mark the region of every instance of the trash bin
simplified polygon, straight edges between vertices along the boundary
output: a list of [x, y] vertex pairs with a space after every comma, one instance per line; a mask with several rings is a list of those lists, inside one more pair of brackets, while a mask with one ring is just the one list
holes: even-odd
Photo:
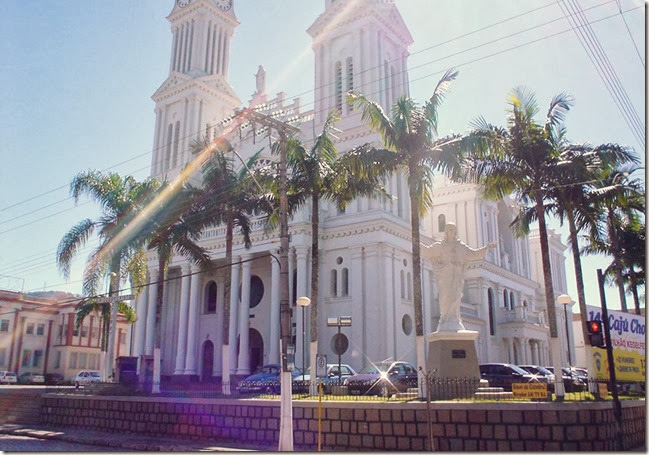
[[116, 374], [116, 382], [123, 384], [137, 384], [138, 382], [137, 367], [138, 357], [122, 356], [116, 359], [117, 363]]

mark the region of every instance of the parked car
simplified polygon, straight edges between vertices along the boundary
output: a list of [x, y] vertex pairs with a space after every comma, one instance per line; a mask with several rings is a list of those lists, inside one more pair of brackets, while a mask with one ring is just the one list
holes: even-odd
[[[236, 388], [239, 393], [263, 393], [276, 394], [280, 393], [281, 388], [280, 383], [281, 364], [266, 364], [259, 371], [251, 375], [240, 381]], [[301, 380], [302, 370], [296, 367], [292, 372], [293, 390], [295, 391], [297, 380]]]
[[13, 384], [17, 383], [17, 377], [16, 373], [9, 371], [0, 371], [0, 383], [9, 384]]
[[481, 379], [487, 380], [490, 387], [500, 387], [506, 391], [512, 391], [512, 383], [547, 382], [548, 382], [546, 377], [530, 373], [516, 365], [505, 363], [488, 363], [479, 365], [481, 375]]
[[358, 373], [345, 379], [343, 383], [347, 387], [350, 394], [357, 395], [376, 395], [386, 397], [398, 392], [405, 392], [408, 388], [415, 387], [418, 385], [416, 368], [411, 364], [406, 362], [396, 361], [398, 362], [381, 362], [369, 365]]
[[21, 374], [18, 378], [18, 383], [23, 384], [44, 384], [45, 380], [43, 375], [31, 372], [26, 372]]
[[[581, 375], [573, 374], [569, 368], [563, 366], [562, 371], [562, 378], [566, 392], [577, 392], [586, 390], [587, 386], [587, 379], [583, 379]], [[554, 368], [549, 366], [545, 367], [554, 374]]]
[[86, 386], [101, 382], [101, 380], [99, 372], [95, 371], [81, 371], [74, 377], [74, 383], [77, 388], [82, 385]]
[[[334, 385], [343, 385], [345, 379], [356, 374], [356, 371], [350, 366], [346, 364], [340, 364], [340, 376], [339, 373], [339, 365], [337, 364], [327, 364], [326, 369], [326, 376], [319, 378], [323, 386], [323, 393], [327, 394], [331, 394]], [[301, 375], [296, 378], [296, 382], [299, 384], [298, 391], [303, 392], [308, 391], [310, 384], [310, 371], [307, 369], [304, 376]]]
[[56, 373], [47, 373], [45, 375], [44, 374], [45, 384], [50, 385], [60, 385], [64, 383], [64, 379], [63, 375]]

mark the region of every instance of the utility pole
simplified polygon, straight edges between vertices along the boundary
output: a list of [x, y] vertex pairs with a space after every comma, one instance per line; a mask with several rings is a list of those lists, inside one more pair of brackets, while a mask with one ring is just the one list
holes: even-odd
[[289, 247], [288, 224], [287, 171], [287, 142], [289, 134], [298, 134], [299, 129], [277, 119], [248, 108], [236, 112], [237, 117], [243, 118], [253, 123], [257, 123], [277, 132], [279, 136], [279, 150], [280, 156], [279, 167], [280, 189], [280, 261], [280, 335], [282, 366], [280, 378], [280, 416], [279, 451], [293, 451], [292, 387], [292, 377], [291, 372], [288, 368], [288, 359], [290, 339], [291, 310], [289, 303], [289, 278], [288, 255]]

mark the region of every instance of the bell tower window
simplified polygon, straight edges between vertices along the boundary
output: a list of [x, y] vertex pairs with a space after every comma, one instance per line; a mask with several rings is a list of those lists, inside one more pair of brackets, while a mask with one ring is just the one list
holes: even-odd
[[342, 98], [343, 100], [342, 91], [343, 87], [342, 74], [342, 66], [339, 60], [335, 65], [335, 106], [338, 110], [342, 112]]
[[[346, 66], [347, 88], [346, 86], [347, 92], [354, 90], [354, 72], [353, 61], [352, 57], [348, 57], [346, 61]], [[353, 109], [353, 105], [348, 102], [347, 112], [350, 113]]]

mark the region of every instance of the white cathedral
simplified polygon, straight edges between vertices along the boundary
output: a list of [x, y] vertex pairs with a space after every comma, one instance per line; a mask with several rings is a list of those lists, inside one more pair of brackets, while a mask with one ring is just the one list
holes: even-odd
[[[257, 67], [257, 91], [245, 107], [228, 82], [229, 48], [238, 23], [233, 0], [177, 0], [168, 18], [173, 36], [168, 77], [153, 96], [156, 117], [151, 176], [173, 180], [193, 158], [189, 146], [198, 137], [224, 135], [243, 158], [262, 149], [263, 160], [272, 160], [269, 132], [252, 123], [236, 123], [235, 110], [247, 107], [298, 128], [301, 140], [309, 147], [333, 107], [341, 110], [336, 144], [340, 154], [366, 142], [381, 146], [380, 140], [344, 101], [344, 92], [355, 89], [388, 109], [398, 97], [409, 94], [407, 60], [412, 37], [393, 0], [324, 1], [324, 10], [309, 28], [315, 60], [315, 108], [302, 111], [299, 99], [285, 100], [285, 93], [266, 94], [264, 68]], [[359, 198], [343, 212], [324, 202], [321, 207], [320, 248], [319, 355], [326, 355], [330, 363], [338, 362], [333, 341], [339, 329], [327, 326], [327, 319], [351, 315], [352, 325], [341, 330], [349, 345], [341, 360], [359, 370], [369, 363], [390, 359], [415, 362], [415, 345], [409, 200], [405, 178], [395, 175], [386, 184], [394, 199]], [[484, 261], [471, 262], [467, 270], [461, 313], [465, 328], [479, 332], [476, 347], [479, 361], [549, 365], [549, 332], [545, 319], [545, 305], [539, 241], [534, 233], [527, 238], [515, 239], [508, 226], [517, 211], [511, 200], [485, 201], [476, 185], [454, 183], [440, 176], [434, 191], [435, 207], [422, 218], [421, 237], [425, 245], [441, 238], [446, 223], [455, 222], [459, 238], [474, 249], [495, 240], [497, 248], [489, 251]], [[204, 233], [201, 245], [209, 249], [217, 267], [213, 274], [201, 273], [183, 257], [176, 254], [170, 266], [162, 317], [161, 374], [168, 380], [210, 381], [222, 375], [223, 303], [225, 248], [225, 228], [217, 225]], [[279, 265], [276, 259], [280, 236], [266, 232], [260, 220], [252, 234], [252, 247], [246, 250], [239, 236], [235, 236], [229, 342], [230, 375], [245, 376], [263, 364], [279, 362]], [[309, 296], [311, 232], [308, 209], [290, 219], [289, 288], [297, 366], [309, 365], [308, 334], [304, 356], [302, 320], [310, 321], [309, 310], [294, 305], [299, 296]], [[132, 355], [152, 355], [156, 286], [148, 286], [135, 301], [138, 318], [133, 329]], [[424, 334], [435, 331], [439, 317], [436, 277], [428, 260], [422, 261]], [[554, 284], [557, 294], [566, 293], [564, 246], [557, 234], [551, 232], [550, 243]], [[150, 254], [148, 266], [153, 281], [157, 276], [157, 258]], [[557, 311], [558, 327], [562, 327], [563, 311]]]

